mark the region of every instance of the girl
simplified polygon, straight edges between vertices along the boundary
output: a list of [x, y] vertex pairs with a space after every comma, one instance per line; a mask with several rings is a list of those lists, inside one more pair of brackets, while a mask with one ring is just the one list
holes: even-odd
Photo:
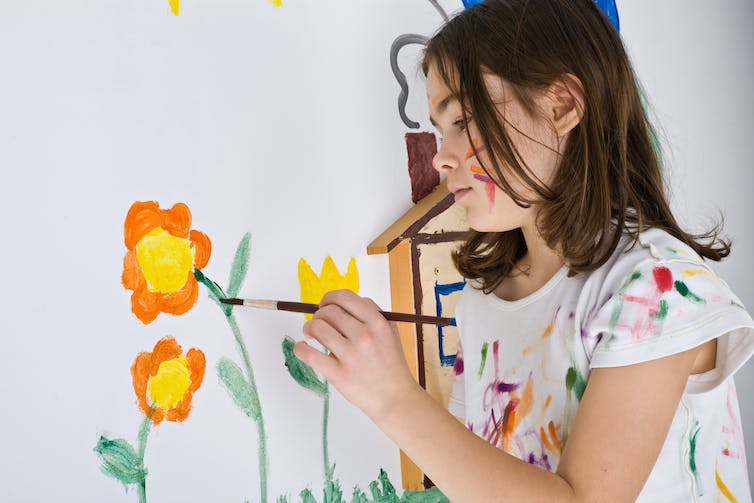
[[591, 0], [488, 0], [456, 16], [428, 43], [423, 60], [431, 120], [444, 139], [434, 161], [467, 217], [471, 234], [454, 256], [457, 268], [469, 281], [455, 309], [463, 350], [457, 360], [458, 381], [450, 405], [463, 424], [432, 400], [410, 376], [396, 334], [372, 301], [346, 291], [330, 292], [303, 331], [330, 351], [324, 354], [302, 342], [295, 346], [297, 356], [323, 374], [349, 400], [359, 407], [412, 458], [453, 502], [532, 501], [751, 501], [733, 374], [754, 352], [754, 323], [727, 285], [710, 270], [704, 259], [717, 261], [729, 254], [729, 243], [719, 238], [718, 229], [702, 236], [684, 233], [669, 210], [652, 129], [643, 110], [637, 82], [618, 34]]

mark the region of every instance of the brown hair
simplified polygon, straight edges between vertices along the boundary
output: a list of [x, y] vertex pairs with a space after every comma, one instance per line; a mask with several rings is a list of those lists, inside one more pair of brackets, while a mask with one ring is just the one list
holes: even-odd
[[[432, 65], [463, 106], [463, 115], [471, 114], [490, 154], [488, 166], [481, 166], [519, 206], [539, 205], [537, 227], [549, 247], [559, 249], [572, 274], [591, 271], [604, 264], [615, 251], [622, 235], [628, 233], [637, 241], [639, 232], [651, 227], [661, 228], [693, 248], [699, 255], [717, 261], [730, 253], [730, 242], [719, 237], [723, 221], [707, 233], [697, 235], [684, 232], [673, 217], [666, 196], [656, 135], [643, 106], [639, 85], [619, 35], [593, 0], [487, 0], [456, 15], [430, 40], [425, 50], [422, 65], [425, 76]], [[571, 131], [552, 182], [546, 187], [521, 163], [483, 80], [483, 72], [490, 72], [505, 79], [526, 111], [534, 114], [533, 93], [546, 90], [551, 84], [568, 73], [577, 77], [583, 87], [584, 103], [583, 118]], [[480, 280], [484, 292], [495, 290], [527, 250], [521, 229], [502, 232], [470, 232], [467, 241], [453, 254], [454, 263], [463, 276]], [[503, 176], [502, 165], [532, 189], [537, 199], [528, 199], [515, 192]]]

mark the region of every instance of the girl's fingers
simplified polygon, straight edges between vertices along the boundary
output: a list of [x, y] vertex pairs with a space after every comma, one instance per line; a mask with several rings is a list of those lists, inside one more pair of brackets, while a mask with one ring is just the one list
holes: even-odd
[[342, 355], [344, 351], [344, 346], [347, 342], [342, 332], [335, 327], [327, 320], [320, 317], [316, 317], [304, 323], [303, 332], [306, 336], [313, 338], [328, 350], [336, 355]]
[[343, 290], [337, 290], [329, 292], [323, 297], [319, 304], [321, 309], [326, 306], [335, 304], [359, 321], [363, 323], [381, 322], [384, 318], [379, 308], [370, 298], [361, 297], [350, 290]]
[[338, 371], [338, 361], [334, 356], [326, 354], [312, 347], [302, 340], [295, 344], [293, 349], [295, 356], [321, 374], [326, 380], [335, 382]]
[[313, 321], [317, 320], [328, 325], [334, 330], [338, 332], [345, 341], [354, 340], [363, 330], [364, 324], [338, 304], [329, 304], [321, 307], [314, 315]]

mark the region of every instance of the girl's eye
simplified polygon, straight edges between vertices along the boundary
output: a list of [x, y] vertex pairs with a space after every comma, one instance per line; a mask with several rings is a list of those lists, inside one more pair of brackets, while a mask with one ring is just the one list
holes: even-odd
[[456, 120], [453, 124], [453, 125], [461, 131], [465, 131], [472, 119], [469, 115], [465, 119], [462, 117]]

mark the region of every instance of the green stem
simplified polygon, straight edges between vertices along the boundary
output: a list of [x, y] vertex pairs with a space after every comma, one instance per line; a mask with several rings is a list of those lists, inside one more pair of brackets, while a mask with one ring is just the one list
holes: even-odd
[[254, 375], [250, 360], [249, 355], [234, 315], [231, 313], [225, 316], [232, 331], [242, 358], [249, 384], [254, 392], [254, 408], [258, 412], [258, 416], [255, 420], [257, 427], [259, 442], [258, 457], [261, 497], [261, 503], [267, 503], [267, 456], [265, 428]]
[[333, 467], [331, 467], [329, 459], [328, 436], [329, 412], [329, 384], [326, 382], [326, 391], [324, 396], [323, 419], [323, 437], [322, 441], [323, 447], [323, 454], [326, 479], [329, 481], [332, 480], [333, 472]]
[[254, 393], [254, 408], [257, 412], [257, 417], [253, 418], [257, 426], [259, 441], [258, 457], [261, 497], [261, 503], [267, 503], [267, 461], [266, 434], [254, 375], [248, 352], [232, 310], [232, 306], [221, 302], [226, 296], [221, 287], [203, 274], [200, 270], [195, 268], [194, 273], [195, 278], [207, 287], [210, 296], [222, 310], [232, 331], [246, 371], [248, 382]]
[[151, 417], [151, 411], [150, 414], [146, 415], [140, 427], [138, 435], [138, 457], [139, 467], [144, 475], [141, 481], [138, 485], [138, 491], [139, 503], [146, 503], [146, 471], [144, 468], [144, 458], [148, 434], [150, 430], [152, 422]]

